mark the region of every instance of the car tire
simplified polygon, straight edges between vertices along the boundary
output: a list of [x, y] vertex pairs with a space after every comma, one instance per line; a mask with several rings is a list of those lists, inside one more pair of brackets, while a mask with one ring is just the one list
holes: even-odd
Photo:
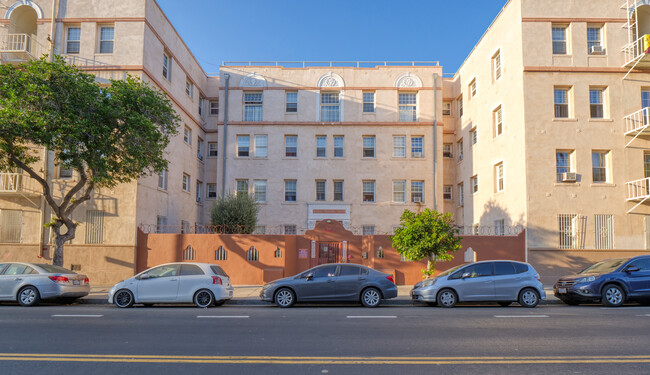
[[207, 308], [211, 306], [214, 302], [214, 297], [211, 291], [210, 291], [206, 289], [201, 289], [195, 293], [193, 300], [195, 305], [200, 308]]
[[296, 299], [295, 293], [291, 289], [287, 288], [281, 288], [275, 293], [274, 300], [276, 304], [282, 308], [286, 308], [291, 307], [295, 303]]
[[21, 306], [35, 306], [39, 304], [41, 299], [40, 294], [37, 288], [33, 286], [27, 286], [19, 290], [17, 296], [17, 300]]
[[441, 307], [450, 308], [454, 307], [458, 301], [458, 297], [455, 291], [451, 289], [443, 289], [438, 293], [437, 298], [437, 302]]
[[221, 306], [225, 304], [227, 300], [218, 300], [220, 301], [215, 301], [213, 305], [216, 306]]
[[535, 290], [531, 288], [525, 288], [520, 292], [518, 302], [523, 307], [529, 308], [533, 308], [537, 306], [540, 302], [540, 298], [539, 293]]
[[378, 289], [370, 287], [362, 291], [360, 299], [361, 303], [365, 307], [371, 308], [379, 306], [381, 303], [382, 297], [381, 293]]
[[622, 306], [625, 302], [626, 298], [625, 292], [620, 286], [613, 284], [607, 284], [602, 290], [602, 299], [601, 301], [604, 306], [611, 307], [618, 307]]
[[134, 305], [134, 295], [130, 290], [126, 289], [120, 289], [115, 293], [113, 297], [113, 301], [116, 306], [120, 308], [128, 308]]
[[511, 305], [513, 303], [510, 301], [499, 301], [498, 304], [502, 307], [507, 307]]

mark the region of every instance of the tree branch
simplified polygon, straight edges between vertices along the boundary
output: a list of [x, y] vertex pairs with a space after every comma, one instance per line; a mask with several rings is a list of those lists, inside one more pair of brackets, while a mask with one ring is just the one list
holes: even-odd
[[62, 212], [67, 211], [67, 207], [70, 203], [75, 194], [81, 190], [85, 186], [88, 179], [87, 175], [83, 167], [75, 168], [79, 173], [80, 177], [79, 181], [71, 188], [65, 196], [60, 206]]
[[16, 157], [13, 153], [8, 153], [9, 157], [11, 161], [25, 171], [43, 187], [43, 192], [44, 196], [48, 203], [56, 214], [60, 217], [60, 208], [53, 199], [50, 188], [48, 184], [45, 179], [40, 176], [28, 165]]

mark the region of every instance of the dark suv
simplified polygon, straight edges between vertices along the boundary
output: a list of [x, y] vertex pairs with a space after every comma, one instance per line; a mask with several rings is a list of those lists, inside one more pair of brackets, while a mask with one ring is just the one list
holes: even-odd
[[576, 305], [582, 303], [601, 302], [604, 306], [615, 307], [623, 305], [628, 299], [647, 304], [650, 300], [650, 256], [639, 256], [631, 258], [624, 258], [604, 260], [589, 267], [578, 274], [564, 277], [558, 280], [554, 286], [554, 295], [565, 303], [571, 305]]

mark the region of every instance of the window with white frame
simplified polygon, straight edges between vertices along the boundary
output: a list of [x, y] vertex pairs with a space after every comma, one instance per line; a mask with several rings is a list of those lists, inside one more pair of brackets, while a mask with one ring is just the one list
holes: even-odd
[[587, 33], [588, 53], [591, 54], [600, 54], [602, 50], [602, 26], [589, 25], [587, 29]]
[[66, 30], [66, 54], [79, 54], [80, 50], [80, 44], [81, 30], [79, 26], [68, 26]]
[[375, 226], [373, 225], [363, 225], [362, 228], [362, 235], [375, 235]]
[[165, 169], [158, 175], [158, 188], [160, 189], [167, 190], [168, 186], [168, 171], [169, 170]]
[[207, 199], [216, 199], [217, 197], [217, 187], [216, 183], [207, 183], [206, 187], [207, 189]]
[[185, 89], [186, 94], [191, 98], [193, 98], [194, 86], [194, 84], [188, 79], [190, 78], [186, 78], [186, 82]]
[[402, 180], [397, 180], [399, 181], [393, 181], [393, 202], [396, 203], [404, 203], [406, 200], [406, 181]]
[[498, 50], [492, 58], [492, 67], [493, 77], [494, 81], [499, 80], [502, 74], [502, 70], [501, 59], [500, 50]]
[[400, 158], [405, 158], [406, 156], [406, 137], [404, 136], [393, 136], [393, 157]]
[[445, 185], [444, 187], [443, 185], [443, 199], [446, 200], [453, 200], [453, 186], [449, 185]]
[[172, 59], [171, 55], [165, 52], [163, 54], [162, 75], [166, 80], [171, 81], [172, 65]]
[[494, 234], [497, 235], [501, 236], [505, 235], [505, 219], [498, 219], [500, 220], [495, 220], [494, 223], [495, 229]]
[[369, 203], [375, 202], [375, 181], [373, 180], [367, 180], [362, 182], [363, 191], [362, 194], [363, 198], [363, 202], [371, 202]]
[[344, 136], [340, 135], [341, 136], [334, 136], [334, 157], [337, 158], [343, 158], [344, 156]]
[[285, 112], [288, 113], [297, 113], [298, 109], [298, 92], [295, 91], [285, 92]]
[[590, 88], [589, 94], [590, 106], [590, 117], [594, 119], [600, 119], [604, 118], [604, 88]]
[[504, 171], [503, 162], [499, 162], [501, 163], [496, 164], [494, 168], [495, 180], [495, 192], [502, 192], [504, 189]]
[[87, 210], [86, 213], [86, 229], [85, 244], [104, 244], [104, 218], [105, 214], [104, 211], [98, 210]]
[[340, 92], [321, 92], [320, 97], [321, 101], [320, 112], [320, 117], [322, 122], [340, 122]]
[[592, 165], [593, 183], [604, 183], [608, 182], [608, 159], [609, 151], [592, 151]]
[[244, 114], [244, 121], [252, 122], [256, 122], [263, 121], [263, 96], [262, 92], [245, 92], [243, 96]]
[[[573, 166], [574, 165], [573, 158], [574, 150], [556, 150], [556, 182], [564, 182], [566, 174], [574, 171]], [[571, 181], [567, 180], [570, 182], [575, 182]]]
[[283, 230], [285, 235], [296, 235], [297, 233], [297, 226], [293, 224], [288, 224], [283, 226]]
[[196, 185], [196, 200], [198, 203], [202, 202], [202, 196], [203, 186], [203, 182], [197, 180]]
[[298, 136], [296, 135], [289, 135], [285, 136], [285, 157], [297, 158], [297, 155], [298, 144], [297, 142]]
[[202, 138], [198, 137], [197, 138], [197, 157], [199, 160], [203, 160], [203, 147], [204, 141]]
[[471, 193], [475, 195], [478, 191], [478, 177], [479, 176], [475, 175], [470, 178]]
[[495, 137], [496, 137], [500, 136], [503, 132], [504, 128], [503, 129], [503, 124], [502, 107], [500, 106], [495, 109], [493, 113], [494, 125], [494, 131]]
[[559, 214], [558, 219], [559, 249], [579, 249], [584, 248], [584, 233], [586, 217], [575, 214]]
[[235, 185], [236, 196], [248, 195], [249, 193], [249, 181], [245, 179], [239, 179], [235, 181], [236, 187]]
[[473, 127], [470, 131], [469, 133], [470, 137], [470, 146], [474, 146], [478, 141], [477, 127]]
[[0, 209], [0, 243], [22, 243], [23, 214], [23, 210], [14, 210]]
[[186, 144], [191, 145], [192, 135], [192, 129], [185, 125], [183, 135], [183, 139]]
[[423, 146], [424, 141], [424, 137], [422, 136], [412, 136], [411, 139], [411, 157], [414, 158], [423, 158], [424, 156], [424, 144]]
[[458, 118], [462, 118], [463, 114], [463, 100], [462, 95], [455, 101], [457, 102]]
[[284, 181], [285, 189], [285, 202], [296, 202], [297, 198], [297, 180], [286, 180]]
[[344, 201], [344, 181], [342, 180], [334, 180], [333, 183], [334, 201]]
[[613, 215], [596, 214], [594, 219], [595, 229], [595, 249], [614, 249], [614, 219]]
[[210, 116], [218, 116], [219, 114], [219, 103], [218, 99], [216, 100], [212, 100], [209, 102], [210, 108]]
[[552, 44], [553, 54], [558, 55], [566, 55], [568, 51], [567, 44], [567, 25], [552, 25]]
[[555, 118], [569, 118], [569, 101], [568, 88], [556, 87], [554, 90], [554, 98], [555, 114]]
[[182, 179], [182, 190], [188, 192], [190, 192], [191, 187], [190, 186], [190, 177], [188, 174], [184, 173], [183, 172]]
[[204, 95], [199, 95], [198, 110], [199, 116], [202, 118], [204, 118], [205, 110], [205, 98], [202, 96]]
[[414, 203], [423, 203], [424, 201], [424, 181], [411, 181], [411, 202]]
[[445, 116], [451, 116], [452, 114], [452, 103], [448, 101], [444, 101], [443, 104], [442, 111], [442, 115]]
[[326, 181], [324, 180], [316, 180], [316, 201], [325, 201], [326, 199]]
[[374, 113], [375, 111], [375, 93], [373, 92], [363, 92], [363, 113]]
[[218, 157], [218, 143], [216, 142], [208, 142], [208, 157]]
[[417, 121], [417, 93], [400, 93], [398, 97], [399, 111], [399, 122], [413, 122]]
[[316, 136], [316, 157], [319, 158], [324, 158], [328, 155], [326, 155], [327, 143], [327, 137], [323, 135], [318, 135], [320, 136]]
[[114, 26], [111, 25], [99, 26], [99, 54], [109, 54], [113, 53], [114, 47], [114, 41], [115, 37], [114, 32]]
[[363, 136], [363, 150], [362, 154], [364, 158], [374, 158], [375, 156], [375, 136]]
[[255, 135], [254, 140], [255, 138], [255, 155], [253, 155], [257, 158], [267, 158], [268, 156], [268, 135], [263, 134], [265, 135]]
[[461, 160], [462, 162], [464, 158], [463, 141], [463, 140], [462, 139], [457, 142], [458, 159], [459, 163]]
[[238, 135], [237, 138], [237, 157], [249, 157], [250, 155], [250, 136], [248, 135]]
[[468, 100], [470, 100], [477, 95], [477, 88], [476, 79], [474, 78], [470, 83], [468, 87], [469, 96]]
[[463, 206], [464, 204], [464, 182], [463, 184], [462, 182], [458, 184], [458, 204], [459, 206]]
[[266, 202], [267, 198], [267, 180], [254, 180], [254, 198], [256, 202]]
[[444, 145], [443, 143], [443, 157], [446, 158], [453, 158], [453, 144], [449, 143], [445, 143]]

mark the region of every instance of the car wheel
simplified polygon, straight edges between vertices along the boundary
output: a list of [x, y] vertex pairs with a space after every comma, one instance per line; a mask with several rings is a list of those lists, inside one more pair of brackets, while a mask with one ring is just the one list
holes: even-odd
[[218, 300], [220, 301], [215, 301], [214, 304], [214, 306], [220, 306], [224, 304], [226, 304], [224, 303], [228, 300]]
[[198, 307], [202, 308], [206, 308], [212, 305], [214, 301], [214, 298], [212, 292], [206, 289], [202, 289], [198, 291], [197, 291], [194, 296], [194, 304]]
[[131, 307], [134, 303], [134, 298], [133, 294], [130, 290], [126, 289], [121, 289], [116, 292], [113, 298], [114, 303], [117, 307], [122, 308], [126, 308]]
[[21, 289], [18, 293], [17, 299], [20, 305], [25, 306], [33, 306], [37, 305], [40, 301], [40, 294], [37, 288], [32, 286], [28, 286]]
[[283, 308], [291, 307], [295, 302], [296, 298], [295, 297], [295, 293], [290, 289], [286, 288], [282, 288], [276, 292], [274, 300], [277, 305]]
[[539, 293], [535, 290], [531, 288], [526, 288], [521, 291], [519, 297], [518, 301], [521, 306], [529, 308], [533, 308], [537, 306], [540, 300]]
[[455, 306], [457, 302], [458, 298], [456, 293], [453, 290], [449, 289], [444, 289], [438, 293], [437, 299], [438, 305], [439, 305], [446, 308], [450, 308]]
[[361, 302], [364, 307], [376, 307], [380, 305], [381, 301], [381, 293], [378, 289], [374, 288], [367, 288], [362, 292], [361, 297]]
[[498, 302], [499, 305], [503, 307], [507, 307], [511, 305], [512, 302], [508, 301], [502, 301]]
[[603, 288], [602, 297], [602, 304], [608, 307], [618, 307], [624, 304], [626, 298], [625, 293], [622, 288], [618, 286], [613, 284], [609, 284]]

